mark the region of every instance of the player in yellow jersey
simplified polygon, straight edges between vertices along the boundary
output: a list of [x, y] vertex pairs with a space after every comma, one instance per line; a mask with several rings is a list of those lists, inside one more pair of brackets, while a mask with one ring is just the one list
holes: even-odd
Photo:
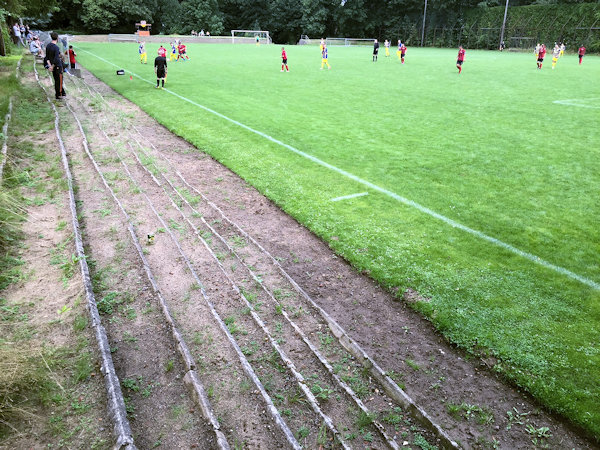
[[145, 42], [141, 42], [138, 49], [140, 57], [140, 63], [145, 64], [147, 64], [147, 55], [145, 47]]
[[390, 52], [389, 50], [390, 46], [390, 42], [386, 39], [384, 43], [385, 51], [385, 56], [388, 57], [390, 56]]
[[171, 48], [169, 61], [173, 61], [177, 59], [177, 48], [174, 42], [171, 42], [170, 44]]
[[322, 57], [321, 70], [323, 69], [324, 65], [327, 65], [328, 69], [331, 69], [331, 67], [329, 63], [328, 62], [328, 51], [326, 46], [323, 42], [322, 47], [322, 49], [321, 54], [322, 52]]
[[552, 69], [554, 70], [558, 59], [560, 56], [560, 46], [557, 44], [555, 44], [552, 54]]

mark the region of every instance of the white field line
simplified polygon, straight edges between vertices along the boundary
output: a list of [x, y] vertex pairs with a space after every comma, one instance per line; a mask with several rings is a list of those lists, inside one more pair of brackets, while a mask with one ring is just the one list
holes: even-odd
[[581, 102], [596, 100], [600, 99], [600, 98], [589, 98], [587, 99], [574, 99], [556, 100], [552, 102], [556, 104], [557, 104], [587, 108], [596, 109], [600, 109], [600, 106], [590, 105]]
[[[410, 206], [447, 224], [454, 228], [459, 229], [544, 267], [575, 280], [596, 290], [600, 290], [600, 283], [575, 273], [569, 270], [546, 261], [535, 255], [517, 248], [496, 238], [457, 222], [430, 209], [393, 192], [372, 183], [333, 165], [319, 159], [294, 147], [255, 129], [178, 94], [165, 88], [164, 91], [182, 100], [266, 139], [285, 148], [290, 151], [356, 182], [396, 200], [405, 205]], [[109, 61], [91, 52], [81, 49], [79, 50], [91, 55], [116, 68], [121, 68]], [[126, 72], [149, 84], [154, 85], [153, 81], [148, 80], [135, 73], [125, 69]]]
[[368, 195], [368, 192], [361, 192], [363, 193], [359, 193], [343, 196], [334, 198], [329, 201], [334, 202], [335, 202], [343, 200], [355, 198]]

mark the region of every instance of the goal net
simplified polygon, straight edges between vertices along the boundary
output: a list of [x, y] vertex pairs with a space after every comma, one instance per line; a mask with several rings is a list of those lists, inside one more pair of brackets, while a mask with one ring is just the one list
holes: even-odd
[[260, 30], [231, 30], [231, 34], [232, 44], [236, 44], [243, 43], [247, 44], [252, 43], [256, 43], [258, 38], [258, 42], [262, 44], [271, 44], [272, 42], [268, 31]]
[[326, 42], [327, 46], [372, 46], [375, 39], [351, 38], [333, 38], [327, 37]]

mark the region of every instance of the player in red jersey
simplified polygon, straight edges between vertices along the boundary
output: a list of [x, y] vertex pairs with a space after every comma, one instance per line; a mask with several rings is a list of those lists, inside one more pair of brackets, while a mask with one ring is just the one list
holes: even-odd
[[182, 61], [189, 60], [189, 58], [186, 53], [186, 48], [185, 44], [181, 43], [178, 46], [178, 56], [177, 60], [182, 59]]
[[465, 55], [465, 51], [461, 45], [459, 48], [457, 59], [456, 67], [457, 67], [459, 71], [458, 73], [460, 74], [462, 70], [462, 65], [464, 62]]
[[404, 64], [405, 60], [405, 56], [407, 49], [407, 48], [404, 43], [401, 43], [401, 44], [399, 47], [401, 63]]
[[541, 46], [539, 50], [537, 62], [537, 68], [540, 69], [542, 68], [543, 61], [546, 53], [546, 49], [545, 44], [541, 44]]
[[164, 48], [162, 44], [161, 44], [158, 50], [158, 56], [161, 57], [165, 57], [166, 59], [167, 52], [166, 48]]
[[579, 60], [579, 65], [583, 64], [582, 63], [582, 59], [585, 54], [586, 50], [586, 49], [583, 45], [579, 48], [578, 52]]
[[289, 72], [289, 68], [287, 62], [287, 54], [284, 47], [281, 48], [282, 52], [281, 54], [282, 60], [281, 72], [284, 72], [284, 66], [286, 70], [288, 72]]

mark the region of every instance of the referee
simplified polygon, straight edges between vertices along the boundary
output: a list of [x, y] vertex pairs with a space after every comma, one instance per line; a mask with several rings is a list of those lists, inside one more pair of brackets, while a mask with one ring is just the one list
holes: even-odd
[[52, 72], [55, 86], [55, 99], [60, 100], [66, 96], [63, 85], [63, 76], [64, 68], [60, 53], [60, 50], [57, 44], [58, 39], [58, 35], [55, 31], [50, 34], [52, 41], [46, 46], [46, 55], [44, 59], [44, 67]]
[[162, 80], [162, 88], [164, 88], [165, 79], [167, 74], [167, 62], [165, 57], [160, 55], [155, 58], [154, 64], [154, 68], [156, 75], [157, 79], [156, 88], [160, 88], [159, 84]]

